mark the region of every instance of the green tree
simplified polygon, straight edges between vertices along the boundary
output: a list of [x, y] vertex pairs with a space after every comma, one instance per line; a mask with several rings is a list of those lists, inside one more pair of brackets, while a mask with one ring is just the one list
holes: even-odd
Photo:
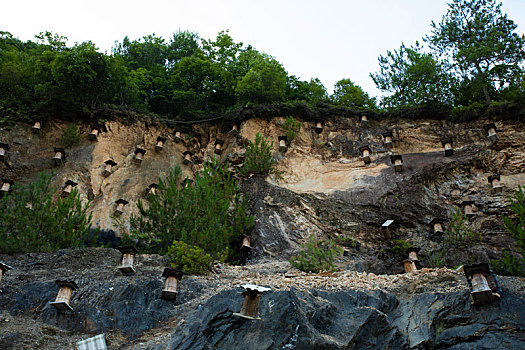
[[287, 85], [285, 93], [285, 100], [291, 100], [304, 101], [311, 104], [315, 104], [320, 102], [324, 102], [328, 101], [328, 94], [326, 89], [322, 83], [318, 78], [313, 78], [308, 81], [300, 81], [297, 77], [292, 75], [287, 77]]
[[306, 272], [315, 272], [334, 271], [336, 268], [334, 261], [337, 257], [342, 254], [342, 249], [335, 244], [332, 240], [327, 241], [323, 240], [316, 240], [312, 235], [307, 243], [303, 244], [301, 252], [300, 250], [297, 255], [293, 256], [290, 260], [291, 265], [300, 270]]
[[501, 4], [493, 0], [452, 0], [448, 5], [448, 11], [439, 24], [432, 22], [432, 35], [426, 37], [432, 48], [445, 57], [450, 57], [459, 74], [477, 82], [473, 87], [481, 89], [486, 102], [492, 102], [491, 90], [497, 90], [505, 87], [513, 77], [521, 71], [520, 65], [525, 57], [525, 36], [515, 33], [517, 25], [501, 12]]
[[239, 64], [242, 68], [240, 71], [245, 73], [239, 76], [236, 83], [235, 92], [240, 103], [250, 102], [262, 104], [265, 103], [279, 102], [283, 99], [286, 87], [286, 83], [287, 73], [281, 64], [272, 57], [268, 55], [260, 53], [253, 49], [241, 52], [239, 59]]
[[63, 198], [57, 195], [57, 190], [51, 186], [51, 173], [39, 173], [37, 181], [26, 185], [18, 184], [13, 185], [13, 192], [0, 198], [0, 243], [0, 253], [11, 254], [31, 252], [39, 252], [52, 251], [60, 249], [79, 246], [87, 242], [91, 225], [91, 214], [86, 213], [90, 204], [83, 204], [78, 192], [75, 188], [68, 197]]
[[243, 177], [251, 174], [267, 174], [272, 171], [276, 161], [273, 159], [272, 154], [273, 142], [271, 142], [265, 137], [257, 133], [254, 142], [250, 140], [246, 150], [245, 160], [239, 172]]
[[334, 104], [350, 108], [359, 109], [376, 109], [375, 98], [370, 98], [368, 94], [362, 90], [362, 88], [356, 85], [349, 79], [342, 79], [335, 84], [334, 88], [334, 92], [331, 97], [331, 99]]
[[417, 41], [414, 46], [406, 47], [403, 43], [398, 50], [391, 51], [387, 51], [386, 56], [380, 55], [378, 59], [380, 67], [380, 72], [369, 74], [380, 91], [391, 93], [382, 100], [382, 104], [386, 107], [391, 108], [395, 108], [403, 106], [417, 106], [436, 103], [449, 104], [453, 98], [451, 90], [452, 82], [451, 78], [447, 71], [445, 63], [437, 61], [431, 54], [422, 52], [423, 49]]
[[174, 168], [166, 179], [160, 179], [156, 193], [149, 196], [147, 202], [139, 200], [137, 204], [140, 215], [132, 216], [130, 220], [132, 231], [131, 237], [141, 247], [141, 251], [165, 254], [174, 241], [180, 241], [192, 246], [200, 247], [206, 253], [217, 259], [222, 259], [227, 256], [231, 256], [232, 247], [240, 245], [241, 236], [253, 228], [254, 218], [246, 214], [246, 205], [241, 198], [239, 185], [223, 165], [213, 162], [204, 164], [204, 169], [195, 176], [194, 184], [178, 187], [181, 180], [181, 170], [179, 165]]
[[510, 210], [515, 214], [515, 219], [503, 215], [504, 224], [510, 234], [515, 240], [517, 249], [514, 251], [504, 250], [502, 254], [502, 258], [498, 263], [499, 267], [509, 274], [520, 276], [525, 276], [525, 192], [523, 187], [519, 186], [519, 188], [515, 191], [511, 200]]

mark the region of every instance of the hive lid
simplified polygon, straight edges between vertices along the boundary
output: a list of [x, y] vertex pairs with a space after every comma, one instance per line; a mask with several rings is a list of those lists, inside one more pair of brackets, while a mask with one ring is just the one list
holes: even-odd
[[217, 144], [223, 145], [224, 143], [224, 141], [219, 139], [218, 138], [215, 142], [215, 145], [219, 145]]
[[138, 250], [133, 246], [119, 246], [121, 247], [117, 247], [117, 251], [118, 249], [122, 254], [129, 253], [134, 254], [138, 253]]
[[158, 136], [156, 140], [158, 143], [159, 141], [165, 143], [166, 141], [166, 137], [160, 136]]
[[399, 160], [397, 159], [401, 160], [401, 162], [403, 161], [402, 156], [403, 155], [391, 155], [391, 163], [394, 164], [396, 160]]
[[463, 266], [463, 270], [467, 279], [470, 279], [473, 274], [476, 273], [482, 273], [487, 276], [491, 275], [492, 274], [489, 263], [477, 263], [479, 264], [465, 265]]
[[421, 249], [422, 248], [416, 247], [410, 247], [406, 249], [406, 253], [409, 254], [407, 253], [414, 252], [419, 253]]
[[117, 164], [116, 162], [110, 159], [108, 161], [107, 159], [104, 163], [112, 166], [116, 166]]
[[187, 150], [183, 152], [183, 155], [188, 155], [186, 154], [193, 155], [193, 152], [192, 152], [188, 150]]
[[66, 186], [71, 185], [73, 187], [77, 186], [78, 184], [75, 182], [71, 180], [67, 180], [65, 184]]
[[445, 137], [441, 139], [441, 142], [443, 147], [448, 143], [452, 146], [453, 146], [453, 142], [452, 138], [448, 137]]
[[75, 281], [69, 280], [56, 280], [55, 282], [58, 286], [59, 287], [69, 287], [73, 289], [73, 290], [77, 290], [79, 288]]
[[360, 147], [359, 148], [358, 150], [362, 153], [365, 151], [363, 150], [368, 150], [369, 152], [371, 151], [369, 145], [364, 145]]
[[181, 279], [183, 275], [183, 271], [175, 269], [170, 267], [166, 267], [163, 272], [162, 275], [162, 277], [174, 277], [178, 280], [180, 280]]
[[54, 151], [55, 153], [60, 152], [65, 155], [65, 151], [64, 148], [58, 147], [54, 147]]
[[12, 269], [12, 267], [2, 262], [0, 262], [0, 271], [1, 269], [4, 273], [5, 272]]
[[115, 203], [120, 204], [122, 204], [127, 205], [129, 202], [127, 200], [121, 199], [117, 199], [119, 200], [115, 201]]
[[500, 175], [498, 174], [492, 174], [494, 175], [490, 175], [488, 178], [488, 182], [491, 183], [494, 181], [492, 180], [496, 180], [500, 181]]
[[240, 287], [245, 289], [247, 290], [251, 290], [256, 291], [261, 293], [264, 292], [271, 291], [271, 288], [264, 287], [251, 284], [246, 284], [244, 285], [240, 285]]
[[496, 130], [496, 127], [494, 123], [490, 123], [486, 125], [485, 124], [484, 128], [487, 133], [490, 129], [494, 128], [492, 129]]
[[0, 143], [0, 148], [2, 148], [6, 150], [7, 151], [9, 151], [9, 145], [5, 143]]
[[395, 220], [386, 220], [382, 225], [382, 227], [387, 227], [391, 225], [394, 221]]
[[14, 185], [14, 181], [11, 179], [6, 178], [2, 178], [2, 183], [9, 183], [10, 185]]
[[278, 136], [278, 140], [280, 141], [282, 140], [287, 141], [287, 136], [285, 135], [280, 135], [282, 136]]
[[429, 224], [432, 225], [438, 223], [439, 223], [443, 224], [444, 220], [441, 218], [435, 217], [430, 219]]
[[135, 151], [135, 154], [142, 153], [144, 155], [146, 152], [147, 151], [139, 147], [137, 147]]

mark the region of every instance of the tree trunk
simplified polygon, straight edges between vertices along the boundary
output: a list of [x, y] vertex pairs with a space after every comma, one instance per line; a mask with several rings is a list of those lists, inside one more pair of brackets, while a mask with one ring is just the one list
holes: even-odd
[[491, 100], [487, 86], [487, 82], [486, 81], [484, 72], [482, 71], [480, 66], [478, 61], [478, 63], [476, 63], [476, 68], [478, 72], [482, 79], [482, 87], [485, 98], [485, 101], [489, 104], [493, 101]]

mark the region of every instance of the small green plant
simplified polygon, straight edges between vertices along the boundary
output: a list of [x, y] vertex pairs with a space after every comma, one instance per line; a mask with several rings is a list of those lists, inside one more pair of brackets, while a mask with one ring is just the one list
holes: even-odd
[[516, 216], [514, 220], [504, 215], [503, 216], [504, 223], [511, 236], [515, 239], [517, 248], [516, 251], [503, 250], [502, 254], [502, 258], [496, 262], [496, 266], [501, 270], [506, 273], [517, 276], [525, 276], [525, 193], [523, 187], [519, 186], [517, 190], [514, 191], [513, 197], [509, 198], [511, 202], [510, 209]]
[[302, 271], [309, 272], [318, 272], [331, 271], [335, 270], [334, 261], [336, 257], [342, 254], [342, 249], [335, 244], [332, 240], [327, 241], [323, 240], [317, 240], [312, 236], [307, 243], [302, 246], [302, 250], [297, 255], [292, 257], [290, 261], [291, 265]]
[[424, 260], [428, 266], [432, 268], [436, 268], [441, 267], [446, 265], [445, 261], [445, 257], [442, 250], [434, 250], [436, 251], [432, 251], [426, 255]]
[[405, 256], [408, 248], [412, 247], [413, 246], [409, 243], [401, 239], [394, 239], [393, 242], [395, 243], [393, 247], [389, 249], [391, 250], [390, 251], [401, 256]]
[[60, 140], [59, 138], [59, 143], [64, 147], [71, 147], [74, 145], [79, 143], [81, 138], [78, 126], [75, 124], [69, 124], [64, 128], [62, 130], [62, 134]]
[[276, 161], [273, 159], [272, 154], [273, 142], [271, 142], [265, 137], [257, 133], [254, 142], [250, 141], [246, 150], [245, 160], [242, 167], [239, 172], [242, 176], [246, 176], [250, 174], [266, 174], [272, 171]]
[[450, 230], [445, 230], [445, 244], [449, 246], [454, 246], [459, 247], [467, 244], [481, 241], [481, 234], [473, 230], [470, 223], [468, 221], [466, 216], [460, 209], [456, 207], [452, 213], [452, 219], [450, 223]]
[[173, 241], [173, 244], [168, 249], [167, 255], [170, 259], [171, 267], [181, 270], [185, 273], [190, 274], [204, 274], [211, 270], [212, 264], [215, 260], [210, 254], [206, 253], [199, 247], [190, 245], [180, 241]]
[[298, 121], [292, 116], [288, 116], [285, 120], [282, 126], [283, 131], [284, 130], [287, 137], [288, 142], [291, 142], [295, 137], [297, 132], [299, 132], [301, 125], [302, 124]]
[[360, 245], [359, 241], [358, 241], [351, 236], [346, 236], [348, 237], [341, 237], [337, 238], [337, 243], [345, 247], [356, 249], [358, 249]]

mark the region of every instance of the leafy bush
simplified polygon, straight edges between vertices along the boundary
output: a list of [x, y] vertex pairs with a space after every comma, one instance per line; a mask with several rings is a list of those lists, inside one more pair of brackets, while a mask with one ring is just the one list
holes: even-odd
[[309, 272], [316, 272], [331, 271], [335, 270], [334, 260], [337, 256], [342, 254], [342, 249], [336, 246], [332, 240], [327, 241], [321, 240], [317, 240], [312, 236], [307, 243], [302, 246], [302, 250], [297, 255], [292, 257], [290, 261], [291, 265], [302, 271]]
[[12, 193], [3, 196], [0, 200], [0, 253], [13, 254], [31, 252], [43, 252], [78, 246], [87, 243], [90, 232], [91, 220], [91, 214], [87, 213], [89, 204], [83, 205], [78, 192], [75, 188], [68, 197], [63, 198], [55, 195], [57, 190], [51, 186], [51, 173], [43, 172], [38, 175], [37, 181], [26, 185], [14, 184]]
[[64, 128], [62, 130], [62, 134], [60, 140], [59, 138], [59, 143], [64, 147], [70, 147], [80, 142], [80, 134], [78, 126], [75, 124], [69, 124]]
[[342, 245], [342, 246], [350, 248], [359, 249], [361, 243], [351, 236], [346, 236], [348, 237], [339, 237], [337, 240], [338, 244]]
[[391, 250], [390, 251], [401, 256], [405, 256], [408, 248], [412, 247], [413, 246], [409, 243], [401, 239], [394, 239], [393, 242], [395, 243], [393, 247], [389, 249]]
[[210, 270], [214, 259], [210, 254], [206, 253], [200, 248], [196, 246], [192, 246], [180, 241], [173, 241], [173, 244], [168, 249], [167, 255], [169, 256], [172, 267], [183, 271], [188, 274], [204, 274]]
[[205, 164], [203, 170], [196, 175], [193, 185], [185, 186], [178, 186], [182, 182], [180, 165], [174, 168], [166, 179], [159, 179], [158, 187], [156, 193], [149, 196], [147, 202], [138, 201], [139, 215], [132, 215], [130, 220], [131, 234], [129, 238], [144, 252], [166, 254], [175, 241], [180, 241], [192, 246], [198, 247], [215, 259], [234, 259], [235, 255], [231, 247], [236, 247], [240, 245], [242, 235], [250, 232], [254, 224], [254, 218], [246, 214], [246, 206], [241, 197], [239, 185], [227, 170], [225, 166], [214, 161]]
[[512, 252], [507, 250], [503, 251], [501, 260], [497, 261], [497, 266], [506, 273], [518, 276], [525, 276], [525, 193], [523, 187], [519, 186], [518, 190], [515, 191], [511, 201], [510, 209], [513, 211], [516, 216], [514, 220], [504, 215], [503, 216], [504, 223], [511, 236], [516, 240], [517, 250]]
[[445, 230], [445, 244], [449, 246], [454, 246], [459, 247], [467, 244], [481, 241], [481, 235], [479, 232], [475, 232], [468, 221], [466, 216], [460, 209], [456, 207], [452, 213], [452, 219], [450, 223], [450, 230]]
[[250, 140], [246, 150], [246, 156], [242, 167], [239, 171], [240, 175], [246, 176], [250, 174], [266, 174], [271, 171], [276, 162], [273, 158], [272, 155], [273, 142], [271, 142], [265, 137], [257, 133], [254, 142]]
[[283, 131], [284, 130], [287, 137], [288, 142], [291, 142], [295, 137], [297, 132], [299, 132], [301, 125], [302, 124], [298, 121], [292, 116], [288, 116], [282, 126]]

